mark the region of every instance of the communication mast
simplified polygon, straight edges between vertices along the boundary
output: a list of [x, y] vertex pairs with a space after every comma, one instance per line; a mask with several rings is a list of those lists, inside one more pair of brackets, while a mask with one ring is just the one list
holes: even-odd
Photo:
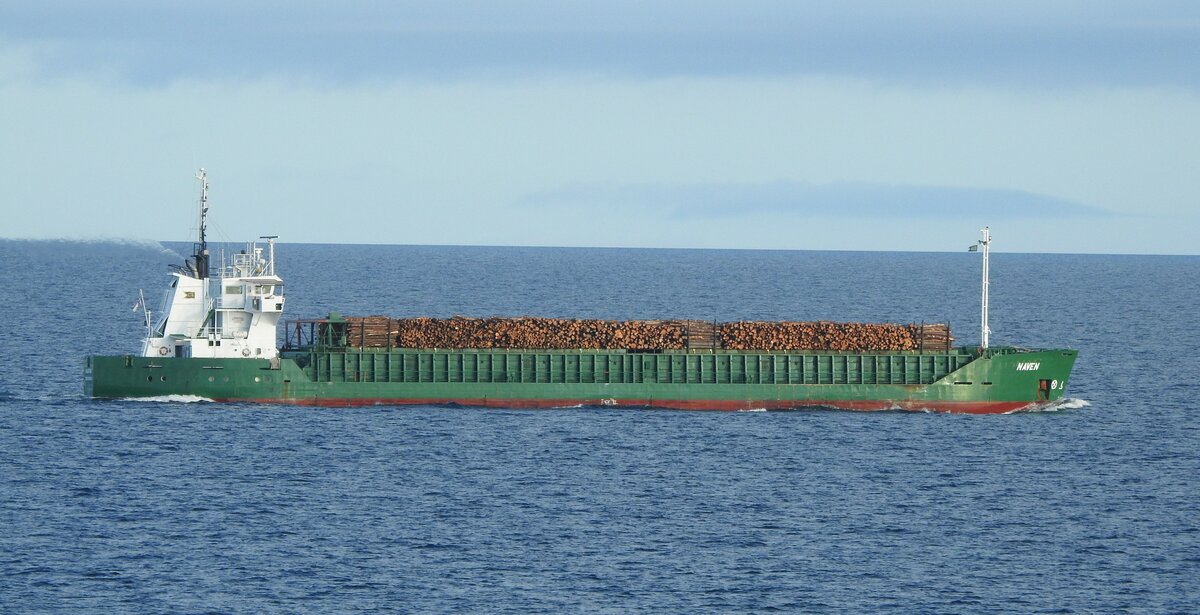
[[194, 257], [196, 273], [196, 277], [203, 280], [209, 278], [209, 253], [206, 240], [206, 220], [208, 209], [208, 190], [209, 186], [205, 169], [200, 168], [195, 178], [201, 182], [201, 194], [199, 212], [199, 241], [194, 248]]
[[982, 280], [981, 303], [981, 349], [986, 350], [989, 345], [990, 328], [988, 324], [989, 306], [989, 255], [991, 238], [989, 227], [981, 228], [982, 239], [978, 242], [982, 247]]

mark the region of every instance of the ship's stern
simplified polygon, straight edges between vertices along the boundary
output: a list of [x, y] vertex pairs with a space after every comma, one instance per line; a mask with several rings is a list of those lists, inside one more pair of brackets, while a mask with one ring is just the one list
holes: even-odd
[[93, 364], [93, 356], [86, 356], [85, 361], [83, 380], [83, 392], [85, 397], [94, 397]]

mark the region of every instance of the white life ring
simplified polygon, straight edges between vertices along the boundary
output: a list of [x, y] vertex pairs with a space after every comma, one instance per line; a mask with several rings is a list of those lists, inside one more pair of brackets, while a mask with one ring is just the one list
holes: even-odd
[[165, 356], [169, 354], [169, 349], [166, 347], [160, 347], [159, 349], [159, 353], [161, 356]]
[[247, 348], [243, 348], [242, 351], [242, 356], [247, 357], [250, 355], [250, 350]]

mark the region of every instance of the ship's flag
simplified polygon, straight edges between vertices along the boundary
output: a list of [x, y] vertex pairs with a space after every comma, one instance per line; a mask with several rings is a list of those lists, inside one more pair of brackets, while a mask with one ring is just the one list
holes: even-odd
[[143, 308], [144, 304], [143, 298], [140, 295], [138, 301], [134, 305], [132, 309], [135, 312]]
[[978, 244], [974, 244], [974, 245], [969, 246], [968, 251], [971, 252], [977, 252], [978, 250]]

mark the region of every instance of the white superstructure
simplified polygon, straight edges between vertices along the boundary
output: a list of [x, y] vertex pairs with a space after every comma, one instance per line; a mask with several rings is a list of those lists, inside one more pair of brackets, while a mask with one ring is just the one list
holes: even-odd
[[207, 208], [207, 181], [204, 169], [196, 176], [202, 183], [199, 241], [195, 247], [195, 254], [182, 266], [176, 267], [157, 319], [152, 325], [148, 311], [145, 316], [148, 328], [141, 355], [150, 357], [243, 358], [273, 359], [278, 357], [276, 330], [283, 309], [282, 280], [275, 272], [274, 237], [262, 237], [267, 241], [266, 250], [253, 242], [232, 257], [231, 262], [223, 262], [215, 278], [209, 276], [209, 257], [205, 233]]

